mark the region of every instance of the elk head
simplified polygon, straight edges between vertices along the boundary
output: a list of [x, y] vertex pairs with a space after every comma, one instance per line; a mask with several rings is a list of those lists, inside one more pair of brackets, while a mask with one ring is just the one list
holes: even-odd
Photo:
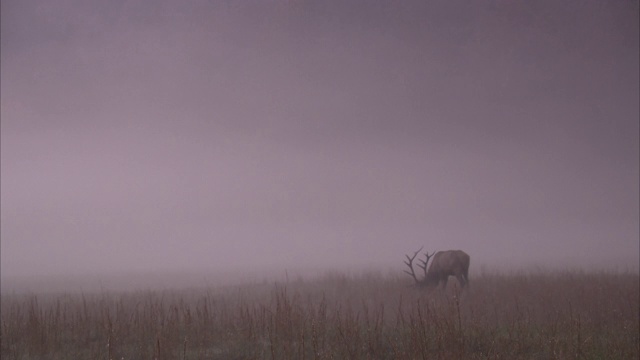
[[424, 253], [426, 259], [418, 259], [418, 267], [423, 270], [424, 276], [422, 280], [419, 280], [416, 275], [413, 266], [413, 262], [422, 249], [422, 247], [414, 253], [413, 256], [405, 255], [407, 259], [403, 262], [409, 267], [410, 271], [404, 269], [404, 272], [410, 275], [414, 279], [417, 286], [425, 285], [427, 276], [427, 269], [429, 261], [435, 253], [429, 254], [428, 252]]

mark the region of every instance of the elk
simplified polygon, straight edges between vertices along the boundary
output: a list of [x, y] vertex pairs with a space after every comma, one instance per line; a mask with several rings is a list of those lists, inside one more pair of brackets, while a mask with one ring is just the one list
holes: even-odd
[[[403, 270], [415, 280], [416, 286], [421, 287], [436, 287], [441, 284], [446, 288], [447, 283], [449, 276], [455, 276], [463, 289], [468, 284], [468, 271], [470, 263], [470, 256], [463, 251], [457, 250], [440, 251], [432, 254], [424, 253], [425, 259], [418, 259], [419, 263], [416, 265], [425, 272], [422, 280], [418, 279], [414, 270], [413, 265], [414, 260], [422, 249], [421, 248], [415, 252], [413, 256], [406, 255], [407, 260], [403, 262], [409, 267], [410, 271]], [[432, 259], [430, 267], [428, 264], [430, 259]]]

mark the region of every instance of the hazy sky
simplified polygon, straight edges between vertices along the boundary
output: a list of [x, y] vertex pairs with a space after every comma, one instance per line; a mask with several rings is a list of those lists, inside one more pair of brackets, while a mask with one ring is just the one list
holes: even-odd
[[381, 265], [402, 267], [403, 256], [423, 245], [430, 250], [463, 249], [471, 255], [472, 264], [558, 264], [638, 267], [639, 237], [639, 32], [638, 1], [368, 1], [194, 1], [2, 0], [1, 15], [1, 276], [33, 274], [244, 268], [332, 267]]

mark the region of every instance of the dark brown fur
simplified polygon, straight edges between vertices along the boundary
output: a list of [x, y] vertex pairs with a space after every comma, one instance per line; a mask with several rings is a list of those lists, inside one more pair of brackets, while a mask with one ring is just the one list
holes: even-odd
[[455, 276], [463, 289], [468, 283], [468, 271], [470, 263], [470, 256], [463, 251], [459, 250], [449, 250], [447, 251], [441, 251], [436, 253], [431, 262], [426, 276], [421, 285], [430, 287], [431, 286], [437, 286], [442, 284], [445, 289], [446, 287], [449, 276]]

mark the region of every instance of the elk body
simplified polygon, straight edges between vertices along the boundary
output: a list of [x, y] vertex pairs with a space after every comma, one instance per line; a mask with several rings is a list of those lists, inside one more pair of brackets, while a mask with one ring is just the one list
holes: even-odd
[[[434, 254], [424, 253], [425, 259], [418, 259], [419, 263], [416, 265], [425, 272], [423, 279], [418, 279], [414, 270], [413, 265], [414, 260], [422, 249], [422, 248], [415, 252], [413, 256], [406, 255], [407, 259], [404, 263], [409, 267], [410, 271], [404, 270], [416, 281], [416, 286], [423, 287], [435, 287], [442, 284], [445, 289], [449, 276], [455, 276], [463, 289], [468, 284], [468, 271], [470, 263], [470, 256], [463, 251], [457, 250], [440, 251]], [[430, 267], [427, 265], [432, 258]]]

